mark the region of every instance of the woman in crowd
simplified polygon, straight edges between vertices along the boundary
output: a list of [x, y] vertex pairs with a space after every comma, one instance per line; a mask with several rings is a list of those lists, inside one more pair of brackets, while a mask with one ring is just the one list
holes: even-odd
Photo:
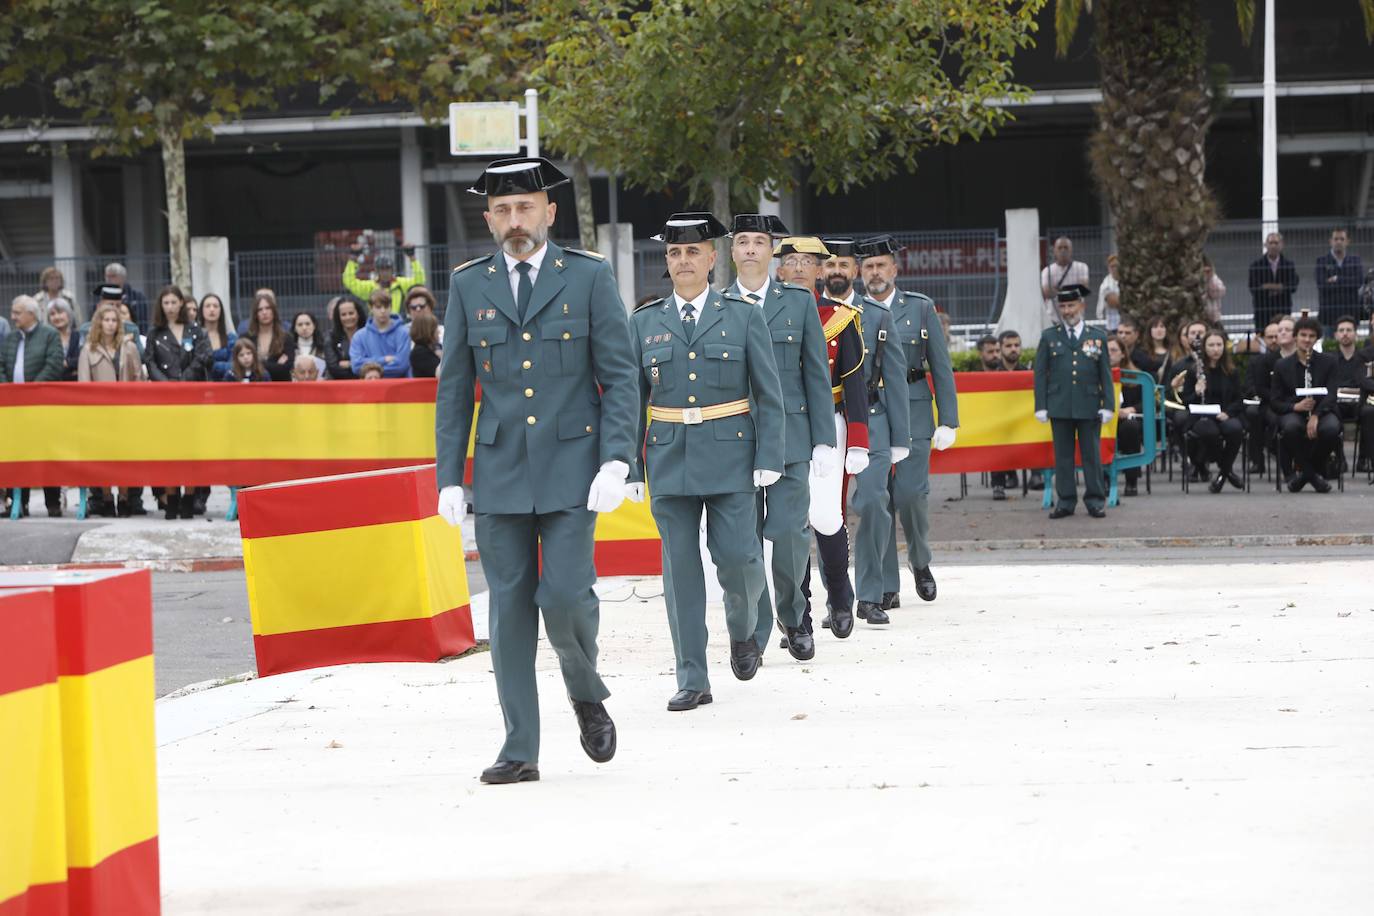
[[229, 369], [231, 349], [237, 339], [237, 335], [229, 329], [222, 301], [217, 295], [211, 293], [204, 296], [200, 304], [201, 325], [207, 336], [212, 352], [209, 380], [214, 381], [222, 380]]
[[337, 380], [356, 379], [350, 359], [349, 353], [353, 337], [363, 324], [362, 307], [354, 297], [341, 297], [337, 303], [334, 313], [332, 332], [325, 350], [325, 355], [329, 378]]
[[62, 272], [54, 266], [48, 266], [39, 274], [40, 289], [33, 295], [40, 305], [40, 315], [46, 317], [50, 306], [55, 302], [64, 301], [70, 306], [74, 317], [77, 313], [77, 303], [75, 295], [65, 287], [65, 281]]
[[293, 363], [295, 358], [303, 355], [313, 357], [323, 364], [326, 345], [323, 334], [318, 332], [316, 320], [310, 313], [302, 311], [295, 314], [292, 321], [292, 331], [290, 343], [293, 354]]
[[[85, 344], [79, 350], [77, 366], [77, 379], [81, 382], [136, 382], [142, 380], [142, 368], [137, 347], [125, 330], [118, 308], [109, 302], [97, 306]], [[133, 515], [129, 487], [124, 487], [123, 496], [116, 507], [113, 490], [93, 488], [90, 495], [90, 512], [96, 516]]]
[[1165, 380], [1164, 375], [1171, 353], [1167, 323], [1163, 317], [1157, 316], [1149, 322], [1144, 347], [1156, 365], [1153, 374], [1157, 383], [1162, 384]]
[[263, 367], [259, 358], [256, 345], [250, 337], [240, 337], [232, 347], [230, 367], [223, 380], [230, 382], [263, 382], [270, 381], [270, 376]]
[[[138, 325], [134, 322], [131, 309], [128, 303], [121, 301], [118, 306], [122, 321], [124, 322], [126, 329], [131, 328], [137, 329]], [[130, 333], [131, 337], [136, 336], [136, 342], [140, 353], [146, 353], [147, 337], [140, 332], [135, 336], [131, 330]]]
[[200, 305], [196, 298], [192, 294], [188, 294], [185, 301], [187, 312], [187, 320], [189, 324], [200, 325]]
[[[1118, 452], [1124, 455], [1138, 454], [1143, 446], [1143, 414], [1141, 386], [1122, 377], [1121, 402], [1118, 413], [1117, 440]], [[1108, 337], [1108, 351], [1112, 369], [1135, 370], [1135, 365], [1117, 337], [1113, 335]], [[1123, 473], [1126, 482], [1123, 496], [1134, 496], [1138, 495], [1139, 467], [1125, 469]]]
[[1237, 489], [1244, 489], [1244, 481], [1235, 471], [1233, 465], [1242, 445], [1244, 429], [1241, 417], [1243, 408], [1240, 381], [1235, 370], [1226, 335], [1217, 329], [1205, 332], [1200, 358], [1189, 369], [1182, 388], [1183, 401], [1189, 405], [1216, 405], [1220, 411], [1214, 414], [1190, 414], [1189, 427], [1199, 443], [1199, 453], [1203, 462], [1216, 464], [1218, 471], [1208, 486], [1211, 493], [1219, 493], [1227, 482]]
[[69, 302], [59, 297], [48, 304], [46, 311], [48, 324], [58, 331], [64, 356], [64, 365], [61, 381], [73, 381], [77, 379], [77, 368], [81, 347], [81, 335], [78, 330], [74, 312]]
[[417, 314], [426, 313], [435, 318], [437, 326], [437, 342], [441, 349], [444, 342], [444, 326], [437, 318], [437, 300], [433, 293], [425, 286], [417, 285], [407, 291], [405, 301], [405, 320], [413, 321]]
[[[189, 323], [185, 297], [176, 286], [167, 286], [159, 294], [157, 304], [153, 310], [153, 326], [145, 352], [145, 362], [150, 380], [159, 382], [170, 381], [203, 381], [207, 379], [212, 357], [209, 339], [199, 326]], [[174, 485], [163, 492], [166, 518], [192, 518], [194, 513], [194, 492], [188, 487], [183, 500], [181, 488]]]
[[413, 314], [409, 331], [412, 342], [410, 361], [413, 376], [417, 378], [436, 378], [442, 354], [437, 338], [438, 323], [432, 312], [418, 311]]
[[269, 289], [256, 292], [245, 335], [254, 341], [261, 363], [273, 381], [288, 381], [293, 356], [288, 335], [282, 327], [275, 295]]

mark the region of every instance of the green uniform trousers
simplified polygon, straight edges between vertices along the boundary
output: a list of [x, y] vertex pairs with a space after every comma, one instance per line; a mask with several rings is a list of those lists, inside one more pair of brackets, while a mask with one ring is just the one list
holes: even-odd
[[707, 547], [724, 594], [727, 627], [732, 641], [746, 641], [755, 635], [759, 602], [765, 586], [761, 543], [758, 538], [755, 491], [697, 496], [651, 496], [649, 505], [660, 534], [665, 598], [676, 661], [676, 677], [679, 690], [709, 691], [706, 651], [708, 634], [705, 618], [706, 601], [703, 566], [700, 551], [700, 521], [703, 507], [707, 514]]
[[[856, 599], [862, 602], [880, 603], [884, 587], [883, 577], [888, 553], [893, 553], [895, 562], [895, 545], [889, 549], [889, 542], [893, 536], [892, 498], [889, 489], [893, 468], [890, 449], [869, 450], [869, 466], [856, 477], [856, 485], [852, 507], [859, 519], [852, 549], [854, 558]], [[905, 462], [897, 464], [899, 469]]]
[[915, 570], [928, 567], [932, 561], [929, 545], [929, 476], [931, 443], [929, 439], [913, 439], [909, 457], [896, 465], [891, 483], [893, 517], [889, 527], [889, 545], [884, 559], [883, 576], [883, 592], [900, 592], [899, 561], [896, 540], [896, 524], [900, 522], [907, 545], [908, 562], [914, 576]]
[[759, 523], [759, 538], [773, 542], [771, 566], [773, 584], [776, 591], [775, 604], [770, 598], [766, 583], [758, 603], [758, 617], [755, 638], [761, 651], [768, 645], [773, 624], [775, 606], [777, 619], [786, 627], [800, 628], [807, 601], [801, 590], [802, 579], [808, 567], [811, 532], [808, 519], [810, 494], [808, 481], [809, 461], [787, 464], [783, 477], [773, 485], [759, 491], [756, 501]]
[[1096, 417], [1089, 419], [1050, 418], [1055, 465], [1054, 481], [1057, 498], [1057, 507], [1071, 510], [1075, 509], [1078, 502], [1075, 473], [1075, 438], [1079, 449], [1084, 480], [1084, 504], [1091, 508], [1105, 508], [1106, 495], [1100, 448], [1100, 420]]
[[[596, 578], [593, 557], [596, 514], [581, 507], [545, 514], [476, 514], [475, 521], [476, 540], [489, 590], [489, 632], [492, 661], [506, 728], [506, 740], [497, 759], [534, 763], [538, 761], [540, 730], [535, 664], [540, 608], [548, 641], [557, 654], [569, 698], [598, 703], [610, 694], [596, 670], [599, 601], [593, 589]], [[540, 569], [540, 545], [544, 547]]]

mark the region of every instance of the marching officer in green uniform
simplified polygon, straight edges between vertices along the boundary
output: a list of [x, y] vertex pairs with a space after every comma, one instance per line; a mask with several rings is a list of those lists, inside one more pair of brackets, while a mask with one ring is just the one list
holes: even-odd
[[1057, 502], [1050, 515], [1051, 520], [1073, 515], [1077, 502], [1075, 474], [1075, 440], [1081, 455], [1085, 489], [1084, 502], [1091, 517], [1105, 517], [1105, 485], [1100, 453], [1100, 428], [1112, 418], [1116, 403], [1105, 331], [1087, 326], [1083, 320], [1084, 298], [1090, 290], [1077, 283], [1059, 290], [1057, 300], [1061, 323], [1042, 332], [1034, 359], [1034, 404], [1037, 421], [1051, 423], [1055, 464], [1054, 473]]
[[896, 526], [900, 520], [907, 546], [908, 562], [913, 573], [919, 597], [928, 602], [936, 599], [937, 585], [930, 570], [929, 523], [929, 472], [931, 447], [941, 451], [954, 444], [958, 424], [958, 407], [952, 365], [939, 316], [932, 300], [921, 294], [901, 291], [896, 287], [898, 246], [891, 236], [881, 236], [861, 241], [858, 251], [862, 261], [862, 273], [868, 297], [888, 307], [896, 332], [894, 342], [905, 356], [912, 451], [908, 459], [895, 466], [891, 482], [892, 516], [884, 558], [881, 611], [900, 606]]
[[634, 440], [638, 402], [629, 322], [609, 266], [596, 254], [558, 247], [547, 239], [557, 211], [547, 192], [569, 180], [545, 159], [528, 158], [494, 161], [469, 191], [487, 196], [485, 220], [501, 251], [462, 264], [452, 274], [436, 411], [438, 514], [457, 526], [468, 503], [462, 485], [477, 382], [482, 385], [482, 403], [477, 418], [472, 490], [476, 539], [489, 589], [490, 648], [507, 736], [495, 765], [482, 772], [482, 782], [499, 784], [538, 780], [539, 718], [535, 663], [540, 608], [549, 642], [556, 651], [585, 752], [598, 763], [610, 760], [616, 749], [616, 730], [602, 702], [610, 694], [596, 669], [599, 604], [594, 588], [593, 539], [596, 513], [613, 511], [623, 500], [629, 468], [636, 463]]
[[742, 681], [754, 677], [761, 662], [761, 648], [756, 641], [759, 602], [764, 590], [763, 550], [757, 532], [756, 490], [777, 484], [785, 469], [783, 404], [771, 337], [763, 309], [737, 295], [712, 291], [708, 281], [717, 256], [712, 240], [727, 234], [724, 226], [709, 213], [674, 213], [657, 239], [665, 243], [673, 294], [639, 307], [632, 317], [633, 355], [640, 368], [639, 442], [644, 443], [644, 467], [635, 466], [627, 492], [633, 501], [643, 500], [645, 475], [662, 548], [665, 596], [676, 661], [677, 692], [668, 702], [669, 711], [685, 711], [713, 701], [706, 661], [705, 586], [698, 530], [703, 509], [707, 516], [707, 546], [723, 591], [733, 673]]
[[[889, 624], [889, 617], [881, 607], [884, 560], [892, 524], [889, 482], [894, 467], [908, 459], [911, 439], [905, 353], [897, 344], [893, 315], [886, 303], [866, 296], [860, 300], [864, 315], [860, 325], [864, 349], [863, 367], [869, 431], [869, 464], [857, 475], [853, 507], [860, 518], [854, 544], [856, 615], [871, 624]], [[823, 243], [832, 255], [823, 268], [827, 297], [848, 306], [858, 297], [852, 283], [858, 276], [858, 255], [855, 240], [847, 238], [823, 238]]]
[[[768, 273], [775, 238], [789, 234], [778, 216], [758, 214], [736, 214], [732, 227], [732, 255], [738, 278], [727, 290], [761, 307], [771, 337], [785, 411], [784, 477], [759, 493], [757, 501], [761, 538], [773, 542], [771, 565], [778, 625], [788, 637], [786, 644], [791, 656], [802, 661], [814, 658], [814, 637], [802, 624], [807, 601], [800, 587], [808, 566], [811, 530], [808, 519], [810, 496], [808, 478], [814, 458], [817, 467], [833, 465], [836, 439], [824, 334], [812, 289], [771, 280]], [[766, 646], [775, 613], [766, 587], [760, 599], [755, 640], [761, 651]]]

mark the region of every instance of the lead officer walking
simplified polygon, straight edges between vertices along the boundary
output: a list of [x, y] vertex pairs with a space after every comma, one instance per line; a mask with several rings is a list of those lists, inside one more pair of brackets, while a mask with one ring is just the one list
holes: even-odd
[[690, 710], [713, 701], [707, 669], [704, 570], [698, 543], [702, 511], [707, 515], [707, 544], [724, 596], [732, 672], [741, 680], [753, 679], [761, 662], [761, 648], [755, 638], [761, 596], [765, 585], [762, 545], [757, 533], [756, 489], [778, 483], [784, 470], [784, 417], [780, 383], [764, 311], [741, 296], [713, 291], [708, 283], [717, 257], [712, 240], [727, 234], [724, 226], [709, 213], [674, 213], [657, 239], [664, 242], [673, 291], [668, 297], [646, 303], [632, 315], [634, 355], [640, 367], [640, 441], [644, 446], [644, 464], [631, 472], [630, 499], [643, 500], [646, 474], [651, 508], [661, 539], [665, 596], [676, 661], [677, 692], [668, 702], [669, 711]]
[[470, 261], [453, 271], [445, 323], [446, 341], [436, 403], [436, 442], [439, 515], [457, 526], [467, 501], [462, 487], [466, 450], [473, 422], [475, 382], [482, 383], [482, 403], [476, 422], [472, 496], [476, 539], [489, 589], [490, 647], [507, 737], [495, 764], [480, 775], [485, 784], [538, 780], [539, 716], [535, 664], [540, 609], [577, 719], [583, 749], [595, 762], [609, 761], [616, 751], [616, 731], [603, 703], [609, 693], [596, 669], [599, 603], [594, 591], [593, 536], [596, 513], [612, 511], [623, 501], [629, 468], [636, 461], [633, 434], [638, 403], [628, 319], [609, 266], [597, 255], [554, 245], [547, 236], [557, 211], [547, 192], [569, 180], [545, 159], [531, 158], [494, 161], [469, 190], [487, 197], [486, 222], [501, 251]]

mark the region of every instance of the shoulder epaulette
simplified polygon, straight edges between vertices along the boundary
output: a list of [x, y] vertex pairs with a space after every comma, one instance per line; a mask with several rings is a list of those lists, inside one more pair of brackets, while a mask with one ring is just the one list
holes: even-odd
[[563, 249], [568, 253], [574, 254], [593, 259], [603, 261], [605, 260], [605, 256], [599, 253], [593, 251], [575, 248], [567, 248]]
[[494, 255], [486, 254], [469, 260], [454, 268], [452, 272], [456, 274], [476, 264], [484, 262], [490, 259]]
[[862, 298], [863, 305], [870, 305], [885, 310], [890, 310], [888, 306], [881, 302], [868, 296]]
[[722, 290], [719, 294], [722, 298], [732, 301], [747, 304], [752, 304], [746, 299], [737, 293], [726, 290]]
[[664, 301], [666, 297], [661, 297], [661, 298], [649, 300], [635, 307], [632, 311], [636, 313], [640, 311], [661, 305]]
[[824, 336], [827, 342], [834, 339], [852, 322], [858, 324], [858, 311], [845, 305], [837, 305], [823, 327]]
[[917, 292], [902, 291], [902, 293], [905, 297], [921, 301], [934, 307], [935, 304], [932, 298], [924, 294]]
[[797, 291], [807, 292], [814, 296], [814, 291], [809, 290], [805, 287], [798, 284], [784, 282], [780, 285], [786, 289], [799, 290]]

